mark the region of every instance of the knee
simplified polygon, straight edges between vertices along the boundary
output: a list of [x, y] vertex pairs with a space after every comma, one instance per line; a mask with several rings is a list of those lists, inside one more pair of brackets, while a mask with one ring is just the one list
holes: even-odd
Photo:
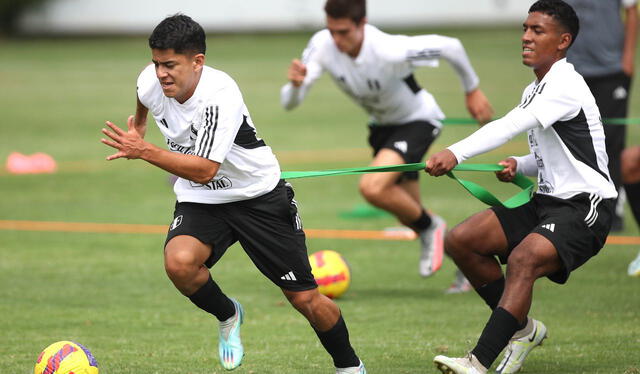
[[539, 276], [536, 274], [537, 264], [537, 259], [534, 254], [523, 251], [514, 250], [509, 256], [507, 262], [507, 278], [534, 280]]
[[450, 257], [455, 258], [462, 256], [476, 243], [472, 243], [472, 240], [467, 229], [463, 226], [458, 225], [448, 232], [445, 236], [444, 245], [445, 251]]
[[313, 304], [314, 296], [311, 292], [286, 292], [285, 294], [287, 299], [293, 307], [294, 306], [297, 310], [301, 311], [309, 309], [312, 304]]
[[372, 179], [363, 177], [359, 184], [359, 190], [361, 194], [367, 201], [372, 202], [378, 201], [384, 195], [384, 191], [383, 187], [379, 184], [375, 183]]
[[165, 252], [165, 270], [170, 279], [175, 280], [182, 280], [191, 278], [198, 270], [202, 264], [198, 264], [196, 257], [194, 254], [187, 250], [173, 250]]

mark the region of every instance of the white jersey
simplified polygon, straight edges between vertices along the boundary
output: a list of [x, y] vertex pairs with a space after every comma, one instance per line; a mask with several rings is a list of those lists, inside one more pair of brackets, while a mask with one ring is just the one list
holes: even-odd
[[274, 189], [280, 177], [280, 169], [277, 160], [269, 147], [260, 139], [256, 137], [256, 131], [237, 85], [233, 79], [224, 72], [205, 66], [193, 96], [181, 104], [177, 101], [164, 95], [152, 65], [148, 65], [138, 77], [137, 92], [140, 102], [149, 109], [166, 140], [169, 150], [178, 153], [196, 155], [220, 163], [220, 167], [214, 179], [206, 184], [199, 184], [180, 177], [175, 184], [174, 188], [178, 201], [211, 204], [217, 204], [250, 199], [264, 194]]
[[339, 50], [335, 44], [329, 31], [325, 29], [318, 32], [312, 37], [302, 56], [302, 62], [307, 66], [307, 74], [301, 87], [295, 88], [290, 82], [281, 89], [281, 103], [287, 109], [295, 108], [303, 99], [308, 90], [324, 71], [328, 72], [339, 87], [357, 103], [366, 110], [374, 124], [389, 125], [398, 125], [419, 120], [428, 120], [438, 126], [444, 115], [432, 95], [418, 85], [412, 74], [417, 66], [438, 66], [439, 59], [443, 58], [451, 63], [461, 79], [465, 92], [473, 91], [478, 85], [479, 81], [461, 44], [458, 39], [437, 35], [408, 36], [387, 34], [367, 23], [364, 30], [364, 40], [358, 56], [353, 58]]
[[534, 81], [524, 91], [519, 108], [535, 116], [541, 126], [528, 131], [528, 140], [531, 154], [526, 158], [518, 158], [520, 162], [536, 164], [538, 172], [538, 193], [567, 199], [581, 192], [593, 193], [603, 198], [615, 198], [617, 193], [609, 175], [608, 166], [608, 159], [605, 147], [605, 137], [599, 111], [592, 94], [581, 75], [575, 71], [573, 65], [562, 59], [554, 64], [540, 82]]

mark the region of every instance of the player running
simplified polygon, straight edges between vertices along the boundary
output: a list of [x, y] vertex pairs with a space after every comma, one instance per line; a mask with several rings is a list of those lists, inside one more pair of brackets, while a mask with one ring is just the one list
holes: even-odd
[[[240, 366], [245, 353], [239, 336], [244, 314], [241, 303], [226, 296], [212, 278], [209, 271], [232, 244], [238, 241], [259, 270], [280, 288], [291, 304], [306, 317], [326, 350], [332, 356], [337, 374], [366, 374], [366, 370], [350, 344], [347, 328], [337, 304], [318, 292], [307, 256], [305, 237], [291, 185], [280, 179], [280, 167], [270, 147], [256, 135], [256, 130], [235, 80], [223, 72], [205, 65], [205, 34], [201, 26], [187, 16], [178, 14], [164, 19], [154, 30], [149, 39], [153, 63], [143, 70], [137, 81], [137, 106], [135, 116], [129, 116], [127, 132], [108, 121], [103, 133], [111, 139], [102, 139], [103, 143], [118, 150], [108, 160], [120, 158], [142, 159], [179, 177], [174, 186], [177, 201], [164, 248], [165, 270], [177, 289], [197, 306], [219, 319], [219, 359], [224, 368], [230, 370]], [[145, 141], [146, 121], [149, 110], [166, 140], [168, 151]]]
[[[424, 66], [435, 67], [442, 58], [451, 64], [460, 78], [465, 93], [467, 110], [482, 124], [490, 119], [493, 112], [488, 100], [479, 88], [479, 80], [460, 41], [455, 38], [438, 35], [409, 36], [388, 34], [367, 23], [365, 0], [328, 0], [325, 5], [327, 28], [316, 33], [311, 39], [300, 60], [294, 58], [288, 70], [289, 83], [281, 88], [281, 105], [289, 111], [301, 103], [314, 83], [325, 71], [329, 73], [337, 85], [370, 115], [369, 140], [374, 156], [371, 166], [379, 166], [421, 162], [429, 147], [439, 134], [445, 117], [433, 96], [418, 84], [413, 73], [416, 68]], [[369, 203], [393, 214], [401, 223], [415, 231], [420, 238], [421, 250], [419, 273], [427, 278], [440, 268], [442, 261], [442, 239], [446, 225], [441, 217], [427, 213], [421, 202], [417, 171], [364, 174], [360, 181], [360, 192]]]

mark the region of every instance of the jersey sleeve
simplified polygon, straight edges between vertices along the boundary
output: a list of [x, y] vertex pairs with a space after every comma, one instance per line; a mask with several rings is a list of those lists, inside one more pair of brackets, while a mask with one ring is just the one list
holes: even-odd
[[157, 94], [154, 89], [159, 83], [155, 73], [154, 65], [150, 64], [142, 71], [138, 77], [137, 82], [137, 94], [138, 98], [143, 105], [147, 108], [152, 108]]
[[440, 35], [424, 35], [409, 37], [405, 40], [406, 50], [406, 58], [412, 67], [427, 66], [437, 66], [438, 61], [442, 59], [446, 60], [454, 69], [459, 76], [465, 92], [469, 92], [478, 87], [479, 79], [474, 70], [463, 46], [459, 39]]
[[230, 82], [227, 86], [215, 93], [215, 99], [209, 101], [205, 106], [200, 118], [200, 124], [196, 139], [194, 151], [195, 155], [221, 163], [225, 160], [227, 154], [234, 143], [235, 138], [243, 122], [246, 111], [241, 92], [235, 82], [229, 78]]
[[282, 87], [280, 92], [281, 104], [285, 109], [289, 110], [298, 106], [304, 99], [308, 91], [315, 82], [322, 74], [324, 70], [322, 66], [322, 54], [321, 50], [327, 35], [323, 35], [324, 30], [315, 34], [311, 39], [302, 54], [301, 61], [306, 67], [307, 71], [304, 81], [300, 87], [295, 87], [289, 82]]
[[[532, 89], [529, 92], [518, 107], [523, 110], [532, 114], [545, 129], [549, 127], [558, 121], [568, 120], [576, 116], [579, 112], [581, 108], [580, 95], [576, 94], [572, 87], [572, 82], [562, 79], [554, 79], [547, 81], [543, 81]], [[558, 74], [554, 78], [561, 78]]]

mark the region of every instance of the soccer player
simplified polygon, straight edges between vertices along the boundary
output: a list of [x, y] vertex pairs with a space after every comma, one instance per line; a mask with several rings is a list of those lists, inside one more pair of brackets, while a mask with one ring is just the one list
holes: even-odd
[[[308, 260], [304, 234], [291, 185], [280, 179], [279, 164], [271, 150], [258, 135], [241, 93], [234, 80], [223, 72], [205, 65], [205, 33], [200, 25], [187, 16], [178, 14], [164, 19], [153, 31], [149, 39], [153, 64], [143, 70], [137, 81], [137, 105], [135, 115], [129, 117], [126, 131], [108, 121], [103, 143], [118, 150], [106, 160], [122, 158], [144, 160], [179, 177], [174, 186], [177, 201], [164, 248], [165, 270], [177, 289], [197, 306], [219, 319], [219, 357], [223, 368], [231, 370], [241, 365], [244, 353], [240, 337], [240, 327], [243, 321], [243, 308], [239, 302], [226, 296], [212, 278], [209, 270], [233, 243], [239, 242], [259, 270], [280, 288], [291, 304], [308, 319], [324, 347], [332, 357], [337, 374], [366, 373], [364, 366], [351, 346], [346, 325], [336, 304], [318, 292]], [[150, 110], [170, 149], [162, 149], [144, 140], [147, 115]]]
[[[431, 144], [440, 133], [444, 115], [432, 95], [419, 85], [412, 72], [419, 66], [437, 66], [440, 59], [444, 59], [452, 65], [459, 76], [466, 95], [466, 106], [473, 117], [483, 124], [492, 117], [492, 108], [479, 86], [479, 80], [473, 69], [462, 45], [458, 39], [438, 35], [408, 36], [387, 34], [367, 23], [365, 0], [328, 0], [325, 5], [327, 27], [312, 37], [300, 60], [294, 58], [288, 70], [288, 82], [281, 90], [281, 105], [289, 111], [301, 103], [316, 80], [327, 71], [339, 87], [370, 115], [369, 140], [374, 156], [371, 166], [380, 166], [420, 162]], [[421, 250], [419, 273], [425, 277], [432, 275], [442, 264], [442, 239], [446, 224], [440, 217], [428, 214], [421, 203], [417, 172], [365, 174], [359, 182], [360, 192], [369, 203], [393, 214], [403, 224], [415, 231], [420, 238]]]
[[[560, 0], [540, 0], [533, 4], [523, 25], [522, 46], [522, 62], [533, 69], [536, 80], [524, 89], [521, 103], [501, 119], [491, 122], [468, 137], [431, 156], [426, 163], [426, 171], [433, 176], [442, 175], [461, 162], [502, 145], [517, 134], [528, 130], [528, 141], [531, 153], [521, 157], [511, 157], [499, 162], [505, 168], [496, 174], [500, 180], [511, 181], [517, 172], [538, 177], [538, 189], [531, 201], [517, 208], [494, 207], [478, 213], [456, 226], [445, 238], [445, 249], [491, 309], [492, 313], [474, 349], [464, 358], [435, 357], [434, 362], [443, 373], [468, 374], [486, 373], [503, 348], [507, 347], [504, 358], [497, 367], [499, 373], [514, 373], [520, 369], [526, 356], [546, 337], [547, 329], [543, 323], [528, 317], [534, 282], [544, 276], [561, 285], [568, 280], [570, 273], [598, 253], [603, 246], [610, 229], [617, 194], [608, 171], [604, 132], [598, 108], [585, 81], [566, 60], [566, 53], [578, 34], [579, 21], [571, 6]], [[506, 264], [506, 278], [499, 263]]]

